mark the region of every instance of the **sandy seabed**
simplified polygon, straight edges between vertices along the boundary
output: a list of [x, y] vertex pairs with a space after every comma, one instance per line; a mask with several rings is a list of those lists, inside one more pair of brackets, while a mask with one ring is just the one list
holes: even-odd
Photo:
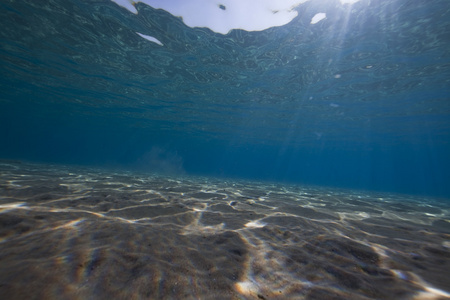
[[173, 177], [90, 169], [71, 166], [43, 165], [9, 161], [0, 161], [0, 299], [337, 299], [450, 299], [450, 200], [435, 199], [337, 189], [226, 180], [198, 177]]

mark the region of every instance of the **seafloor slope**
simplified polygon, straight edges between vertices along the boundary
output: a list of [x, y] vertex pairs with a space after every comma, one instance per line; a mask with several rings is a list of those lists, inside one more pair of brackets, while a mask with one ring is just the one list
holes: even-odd
[[61, 166], [41, 165], [5, 161], [0, 164], [0, 295], [5, 299], [297, 299], [447, 299], [450, 291], [450, 203], [440, 200], [342, 190], [186, 177], [179, 178]]

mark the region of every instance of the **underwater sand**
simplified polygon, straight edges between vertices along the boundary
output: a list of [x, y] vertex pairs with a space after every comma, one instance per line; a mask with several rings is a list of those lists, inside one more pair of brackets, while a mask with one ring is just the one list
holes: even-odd
[[396, 299], [448, 299], [450, 290], [450, 201], [381, 193], [313, 187], [237, 181], [197, 177], [173, 177], [89, 169], [70, 166], [41, 165], [3, 160], [0, 164], [0, 293], [2, 299]]

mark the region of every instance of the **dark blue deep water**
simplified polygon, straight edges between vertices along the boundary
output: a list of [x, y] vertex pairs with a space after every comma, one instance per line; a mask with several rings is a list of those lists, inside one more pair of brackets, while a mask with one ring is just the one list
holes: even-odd
[[[191, 28], [167, 12], [138, 2], [136, 15], [110, 1], [78, 1], [74, 0], [24, 1], [1, 0], [0, 5], [0, 90], [0, 158], [7, 159], [70, 164], [172, 174], [203, 175], [224, 178], [240, 178], [444, 197], [450, 198], [450, 2], [446, 0], [424, 1], [393, 0], [379, 1], [363, 0], [351, 6], [334, 1], [311, 0], [297, 7], [299, 16], [287, 25], [258, 32], [234, 30], [225, 36], [205, 28]], [[327, 12], [327, 18], [313, 26], [309, 21], [317, 12]], [[156, 37], [163, 47], [138, 36], [136, 32]]]

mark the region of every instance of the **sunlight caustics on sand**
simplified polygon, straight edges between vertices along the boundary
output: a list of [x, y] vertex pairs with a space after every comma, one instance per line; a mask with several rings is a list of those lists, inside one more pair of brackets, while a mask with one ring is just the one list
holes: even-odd
[[289, 186], [255, 182], [229, 181], [198, 177], [173, 177], [58, 166], [5, 162], [0, 164], [0, 221], [2, 225], [0, 233], [1, 254], [3, 258], [0, 291], [4, 295], [57, 299], [61, 290], [66, 298], [86, 297], [95, 293], [100, 297], [199, 299], [209, 298], [228, 299], [322, 299], [331, 295], [336, 299], [445, 299], [448, 295], [449, 220], [450, 206], [444, 202], [398, 195], [302, 186]]

